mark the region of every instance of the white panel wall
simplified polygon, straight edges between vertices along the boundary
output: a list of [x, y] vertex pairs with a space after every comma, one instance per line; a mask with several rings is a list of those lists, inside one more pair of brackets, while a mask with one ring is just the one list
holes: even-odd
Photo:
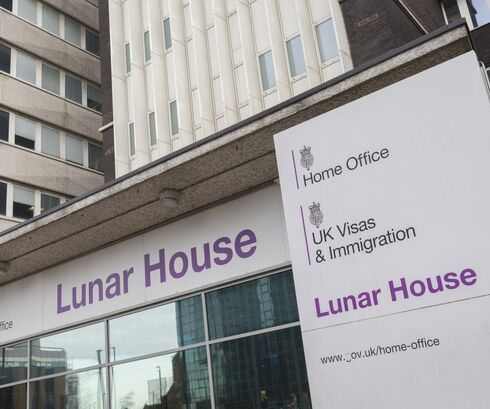
[[[283, 101], [344, 72], [352, 67], [344, 26], [338, 0], [110, 0], [110, 11], [116, 168], [116, 177], [121, 175]], [[328, 61], [321, 62], [315, 26], [331, 18], [334, 24], [339, 55]], [[286, 42], [297, 35], [301, 37], [306, 72], [291, 78]], [[275, 86], [264, 89], [258, 57], [269, 50], [272, 56]], [[169, 106], [172, 101], [177, 103], [178, 129], [172, 136], [172, 123]], [[172, 45], [166, 50], [163, 23], [166, 18], [170, 19]], [[156, 143], [150, 141], [148, 115], [155, 111]], [[144, 60], [144, 33], [148, 29], [150, 34], [151, 59]], [[135, 154], [130, 155], [129, 122], [135, 122]], [[128, 41], [131, 49], [131, 72], [126, 74], [124, 46]]]

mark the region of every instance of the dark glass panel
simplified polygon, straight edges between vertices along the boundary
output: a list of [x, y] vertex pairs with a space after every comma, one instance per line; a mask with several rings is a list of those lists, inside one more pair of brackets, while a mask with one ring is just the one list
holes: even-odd
[[26, 384], [18, 385], [1, 389], [0, 390], [0, 409], [25, 409], [27, 401], [27, 388]]
[[[0, 349], [0, 385], [11, 383], [27, 379], [28, 351], [28, 346], [27, 342], [26, 342], [6, 347]], [[0, 213], [1, 211], [1, 202], [0, 204]]]
[[89, 159], [89, 167], [96, 170], [103, 171], [103, 163], [104, 155], [103, 157], [102, 147], [100, 146], [89, 143], [88, 145], [89, 151], [88, 149]]
[[0, 140], [7, 141], [8, 141], [9, 125], [9, 113], [4, 111], [0, 111]]
[[10, 48], [0, 44], [0, 71], [7, 72], [5, 73], [10, 73], [11, 59], [11, 52]]

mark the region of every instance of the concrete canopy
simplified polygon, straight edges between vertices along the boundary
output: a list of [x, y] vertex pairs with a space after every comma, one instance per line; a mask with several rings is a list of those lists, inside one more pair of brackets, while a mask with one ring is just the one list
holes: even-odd
[[[0, 233], [0, 267], [7, 271], [0, 276], [0, 285], [91, 252], [219, 202], [229, 199], [250, 190], [272, 182], [278, 177], [273, 140], [274, 133], [336, 108], [473, 49], [464, 20], [434, 32], [287, 101], [169, 155], [68, 202], [61, 206]], [[168, 208], [163, 206], [159, 195], [163, 189], [175, 189], [183, 193], [177, 208]]]

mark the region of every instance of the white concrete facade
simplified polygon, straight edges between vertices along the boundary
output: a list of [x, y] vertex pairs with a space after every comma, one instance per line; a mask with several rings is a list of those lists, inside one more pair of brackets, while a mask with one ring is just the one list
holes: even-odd
[[120, 176], [145, 164], [295, 96], [352, 68], [348, 44], [338, 0], [109, 0], [114, 126], [115, 176]]

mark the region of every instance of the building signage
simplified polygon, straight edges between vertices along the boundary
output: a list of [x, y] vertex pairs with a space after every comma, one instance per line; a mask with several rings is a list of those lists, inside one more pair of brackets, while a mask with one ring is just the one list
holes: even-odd
[[274, 185], [257, 192], [186, 218], [75, 260], [50, 269], [0, 288], [0, 344], [45, 331], [81, 322], [155, 301], [167, 299], [289, 263], [289, 255], [283, 225], [282, 205], [278, 186]]
[[487, 408], [490, 377], [490, 260], [488, 248], [490, 192], [487, 186], [490, 173], [490, 102], [474, 52], [470, 52], [276, 135], [275, 140], [286, 220], [313, 404], [315, 408], [344, 409], [356, 407], [382, 408]]

